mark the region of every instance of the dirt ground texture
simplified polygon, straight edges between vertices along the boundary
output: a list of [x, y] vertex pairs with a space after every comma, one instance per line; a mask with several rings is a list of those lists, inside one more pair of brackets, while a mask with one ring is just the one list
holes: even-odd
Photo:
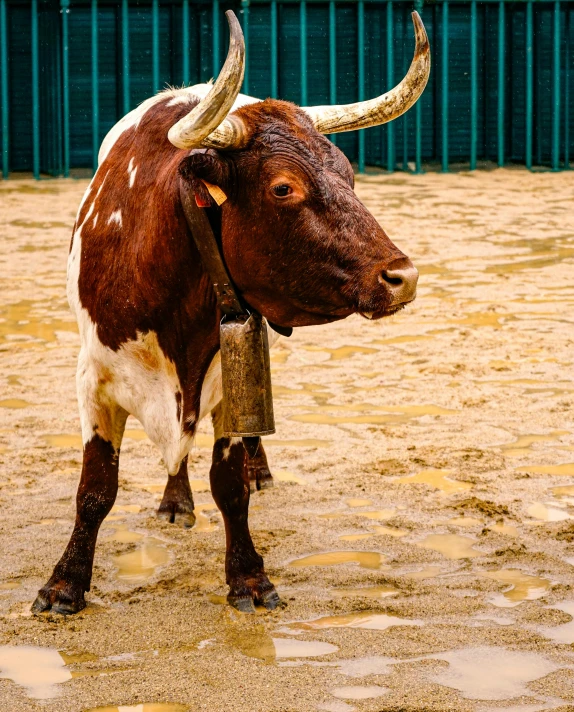
[[355, 317], [332, 325], [298, 329], [290, 339], [281, 339], [272, 352], [277, 434], [265, 440], [276, 487], [252, 494], [249, 518], [254, 540], [286, 606], [272, 613], [241, 614], [225, 605], [224, 530], [208, 488], [212, 425], [204, 421], [190, 463], [198, 523], [189, 531], [154, 516], [167, 476], [157, 450], [132, 418], [122, 447], [118, 501], [100, 531], [88, 609], [74, 617], [31, 616], [30, 605], [62, 553], [72, 528], [82, 454], [74, 377], [79, 338], [65, 298], [65, 270], [72, 223], [87, 181], [0, 182], [0, 712], [77, 712], [102, 706], [174, 703], [133, 709], [274, 712], [361, 712], [574, 710], [574, 280], [573, 176], [508, 169], [474, 173], [372, 176], [358, 178], [356, 192], [421, 271], [417, 302], [391, 319], [374, 322]]

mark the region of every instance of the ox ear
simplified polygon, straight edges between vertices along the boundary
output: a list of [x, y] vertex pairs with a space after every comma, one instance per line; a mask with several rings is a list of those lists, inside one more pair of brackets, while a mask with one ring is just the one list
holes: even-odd
[[179, 173], [198, 197], [206, 197], [206, 183], [219, 188], [226, 196], [229, 192], [229, 167], [226, 161], [214, 149], [195, 149], [179, 164]]

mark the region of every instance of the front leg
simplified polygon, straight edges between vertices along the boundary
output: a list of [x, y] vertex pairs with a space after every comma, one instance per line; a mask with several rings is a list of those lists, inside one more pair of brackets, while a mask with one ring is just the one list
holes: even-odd
[[56, 566], [50, 579], [40, 591], [32, 607], [32, 611], [37, 613], [49, 610], [62, 614], [74, 614], [85, 608], [84, 592], [90, 590], [94, 554], [98, 532], [101, 524], [113, 506], [118, 491], [118, 470], [119, 450], [114, 449], [112, 443], [95, 434], [84, 446], [82, 471], [77, 496], [77, 511], [74, 529], [66, 550]]
[[247, 457], [241, 440], [222, 437], [215, 442], [210, 476], [211, 488], [214, 499], [223, 516], [226, 535], [226, 580], [230, 588], [228, 596], [229, 603], [243, 612], [254, 612], [254, 602], [272, 610], [280, 603], [279, 597], [264, 570], [263, 559], [255, 550], [248, 527], [248, 512], [250, 493], [249, 477], [246, 461]]

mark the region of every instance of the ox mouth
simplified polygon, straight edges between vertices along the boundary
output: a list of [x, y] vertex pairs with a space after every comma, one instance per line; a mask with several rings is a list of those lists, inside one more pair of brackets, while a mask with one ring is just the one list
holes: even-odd
[[395, 314], [405, 308], [405, 307], [414, 300], [409, 300], [409, 301], [374, 311], [359, 311], [359, 314], [364, 318], [368, 320], [377, 320], [394, 315]]

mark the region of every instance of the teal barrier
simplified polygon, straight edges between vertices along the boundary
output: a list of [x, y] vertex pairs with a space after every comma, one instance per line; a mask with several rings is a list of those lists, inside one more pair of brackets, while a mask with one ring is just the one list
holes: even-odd
[[[15, 170], [67, 176], [78, 167], [96, 169], [99, 144], [107, 131], [120, 117], [166, 85], [198, 84], [216, 76], [224, 59], [228, 37], [223, 12], [232, 7], [241, 19], [247, 46], [244, 92], [263, 97], [283, 98], [301, 104], [345, 103], [364, 99], [389, 89], [405, 74], [413, 53], [412, 0], [105, 0], [0, 0], [0, 123], [3, 178]], [[413, 110], [397, 121], [381, 127], [330, 137], [364, 173], [368, 166], [422, 172], [423, 166], [446, 171], [463, 166], [475, 171], [483, 161], [554, 170], [569, 169], [573, 138], [572, 45], [572, 0], [437, 0], [425, 3], [415, 0], [414, 6], [422, 15], [432, 44], [433, 70], [428, 88]]]

